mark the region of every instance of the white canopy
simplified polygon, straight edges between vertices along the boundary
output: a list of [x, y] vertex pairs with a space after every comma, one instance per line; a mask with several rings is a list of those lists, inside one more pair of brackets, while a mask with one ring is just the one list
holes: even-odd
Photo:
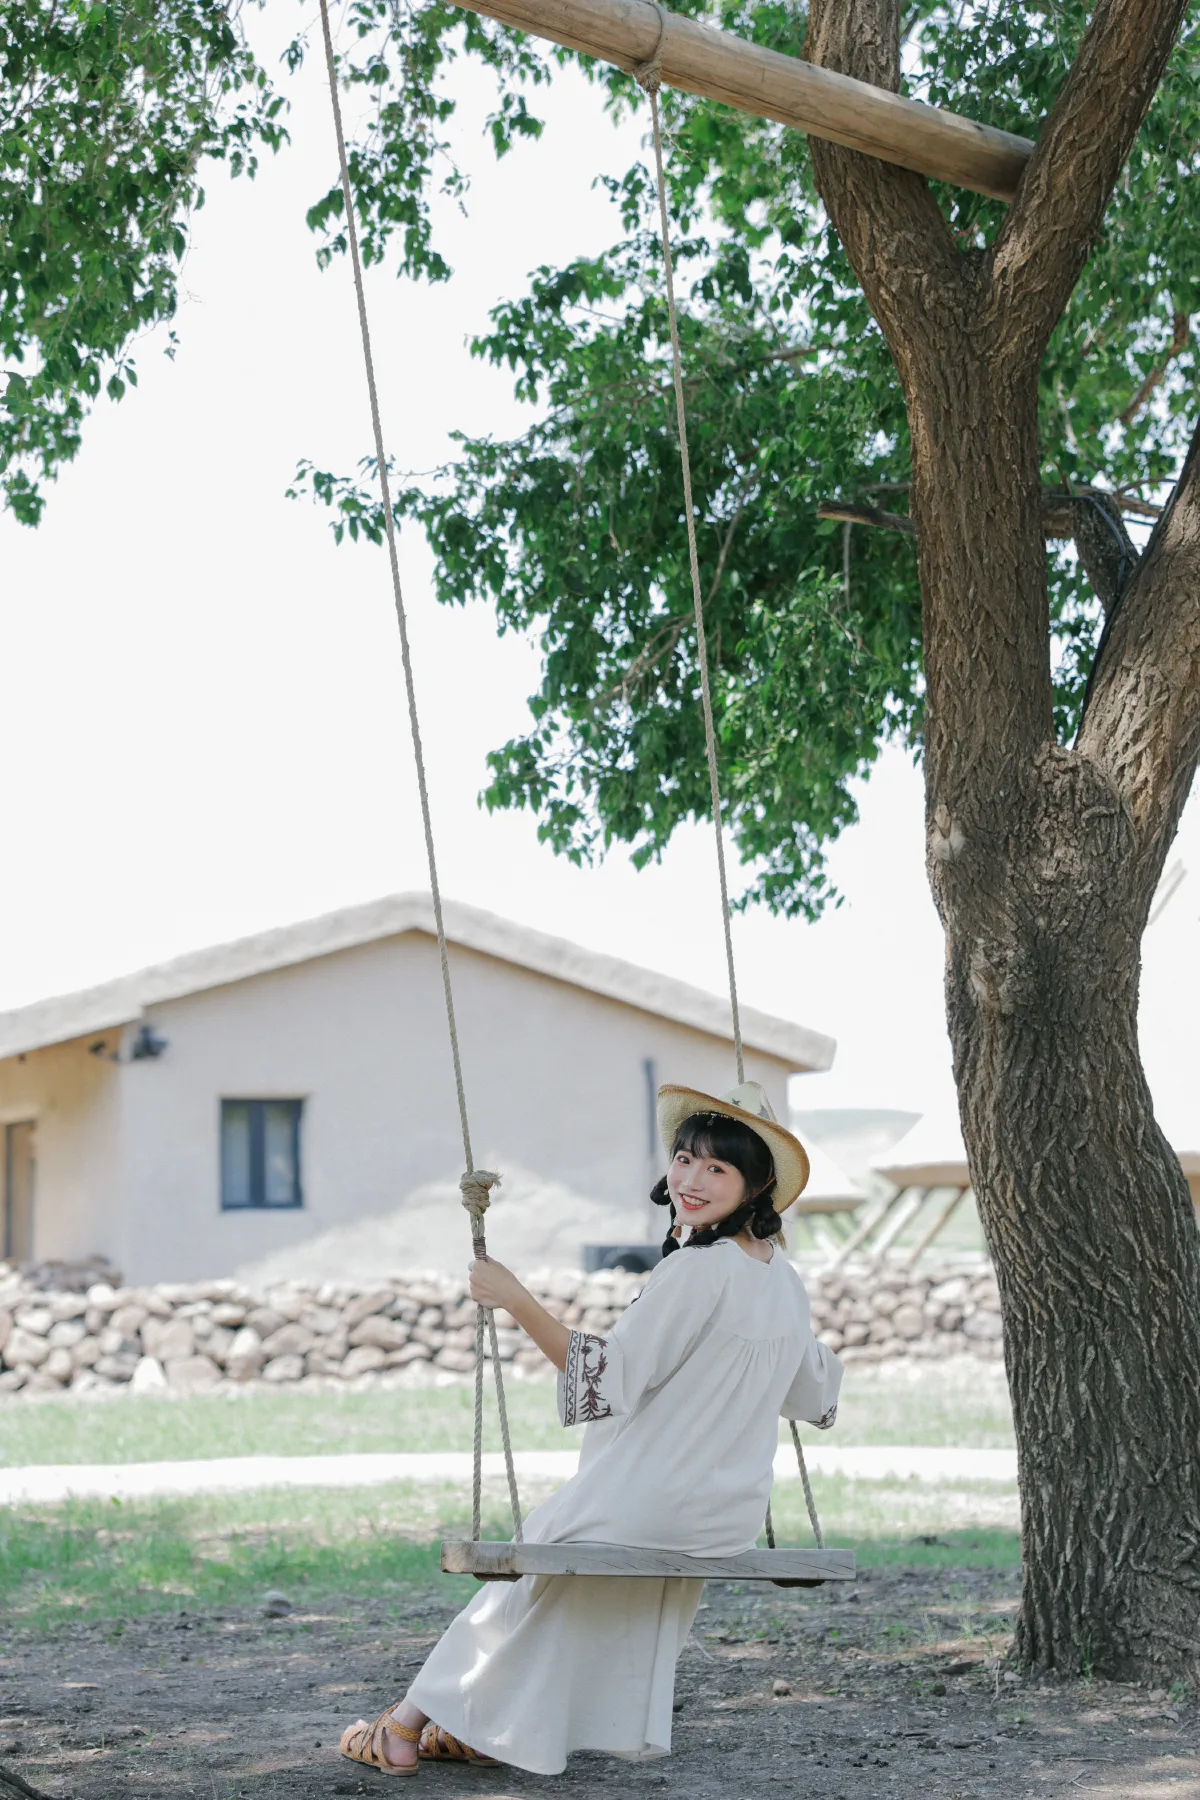
[[872, 1168], [900, 1188], [968, 1187], [970, 1180], [966, 1155], [957, 1118], [948, 1109], [927, 1114], [890, 1150], [872, 1159]]
[[864, 1189], [851, 1179], [826, 1151], [809, 1137], [798, 1132], [810, 1161], [810, 1177], [798, 1203], [800, 1211], [819, 1211], [823, 1206], [832, 1211], [847, 1210], [860, 1204], [867, 1198]]
[[[899, 1188], [968, 1187], [970, 1182], [966, 1154], [957, 1120], [945, 1113], [925, 1115], [892, 1150], [873, 1159], [871, 1167]], [[1195, 1204], [1200, 1207], [1200, 1150], [1176, 1149]]]

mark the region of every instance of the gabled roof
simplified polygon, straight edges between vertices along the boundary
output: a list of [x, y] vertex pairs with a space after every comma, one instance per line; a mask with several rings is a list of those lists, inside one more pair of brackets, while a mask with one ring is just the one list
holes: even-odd
[[[104, 984], [0, 1014], [0, 1059], [138, 1022], [154, 1004], [170, 1001], [409, 932], [436, 935], [430, 896], [419, 892], [395, 895], [185, 955]], [[448, 942], [727, 1040], [731, 1035], [727, 1001], [703, 990], [460, 903], [443, 902]], [[750, 1009], [742, 1009], [742, 1029], [746, 1046], [786, 1061], [796, 1072], [830, 1068], [836, 1041], [792, 1022]]]

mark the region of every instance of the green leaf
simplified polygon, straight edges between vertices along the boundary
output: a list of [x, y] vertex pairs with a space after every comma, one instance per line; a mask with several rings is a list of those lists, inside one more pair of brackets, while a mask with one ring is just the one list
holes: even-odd
[[0, 356], [29, 370], [9, 377], [0, 425], [0, 492], [18, 519], [34, 525], [44, 506], [43, 486], [78, 449], [84, 420], [101, 391], [118, 400], [137, 377], [125, 354], [134, 337], [173, 317], [190, 213], [203, 201], [197, 173], [206, 160], [225, 159], [233, 171], [254, 174], [257, 147], [285, 142], [281, 107], [243, 41], [236, 7], [213, 0], [14, 0], [0, 12]]

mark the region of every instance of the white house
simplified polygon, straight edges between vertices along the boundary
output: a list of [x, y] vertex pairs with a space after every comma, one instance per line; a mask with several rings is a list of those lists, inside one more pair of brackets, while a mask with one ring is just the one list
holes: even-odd
[[[421, 1185], [458, 1177], [463, 1159], [429, 897], [406, 893], [184, 956], [119, 980], [0, 1015], [0, 1131], [3, 1137], [4, 1255], [40, 1260], [105, 1254], [135, 1282], [218, 1276], [343, 1225], [392, 1211]], [[705, 991], [464, 906], [445, 907], [476, 1160], [496, 1156], [613, 1207], [615, 1217], [642, 1206], [658, 1162], [651, 1100], [658, 1080], [678, 1080], [719, 1091], [735, 1081], [727, 1003]], [[743, 1014], [747, 1078], [761, 1081], [786, 1119], [788, 1076], [831, 1066], [835, 1042], [802, 1026], [747, 1009]]]

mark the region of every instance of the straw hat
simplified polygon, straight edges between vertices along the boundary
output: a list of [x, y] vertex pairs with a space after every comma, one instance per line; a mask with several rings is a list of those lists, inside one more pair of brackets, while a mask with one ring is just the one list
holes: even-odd
[[745, 1082], [718, 1098], [693, 1088], [669, 1084], [659, 1087], [657, 1105], [658, 1128], [666, 1153], [671, 1156], [677, 1131], [684, 1120], [695, 1114], [713, 1113], [743, 1122], [767, 1144], [772, 1156], [776, 1173], [775, 1208], [781, 1214], [801, 1193], [809, 1178], [809, 1160], [802, 1143], [776, 1120], [764, 1089], [757, 1082]]

